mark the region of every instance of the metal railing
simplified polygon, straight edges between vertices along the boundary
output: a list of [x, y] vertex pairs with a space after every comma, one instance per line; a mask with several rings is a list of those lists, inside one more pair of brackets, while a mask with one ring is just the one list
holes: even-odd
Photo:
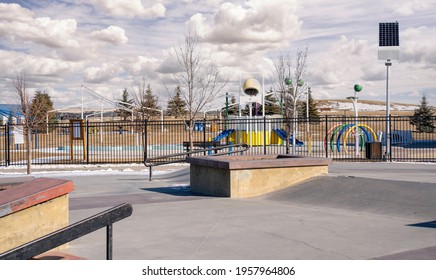
[[186, 157], [191, 155], [200, 154], [206, 155], [206, 152], [210, 156], [216, 156], [238, 154], [242, 154], [250, 148], [247, 144], [243, 143], [244, 144], [227, 145], [202, 149], [198, 149], [191, 151], [160, 156], [149, 158], [145, 158], [144, 165], [149, 168], [149, 181], [152, 181], [152, 168], [155, 166], [167, 164], [180, 162], [184, 162]]
[[[369, 160], [400, 161], [419, 161], [436, 162], [436, 132], [418, 132], [416, 127], [410, 124], [411, 117], [393, 116], [389, 118], [390, 136], [386, 136], [386, 117], [366, 117], [362, 116], [358, 118], [359, 130], [356, 138], [354, 126], [356, 122], [354, 117], [338, 116], [324, 116], [317, 120], [270, 118], [259, 117], [222, 120], [199, 120], [194, 125], [191, 141], [204, 143], [218, 142], [222, 145], [247, 143], [251, 149], [246, 153], [251, 155], [272, 154], [288, 154], [294, 150], [297, 155], [331, 158], [333, 160], [365, 161]], [[185, 152], [184, 142], [190, 141], [187, 123], [179, 120], [152, 120], [150, 121], [126, 121], [86, 122], [84, 142], [70, 140], [70, 128], [68, 123], [51, 124], [42, 132], [34, 131], [32, 135], [32, 163], [37, 164], [80, 164], [113, 163], [144, 163], [145, 159]], [[26, 144], [16, 144], [16, 132], [19, 132], [19, 125], [11, 125], [0, 128], [0, 165], [26, 165]], [[366, 142], [381, 142], [381, 154], [367, 159]], [[293, 131], [288, 127], [296, 123], [296, 149], [287, 147], [286, 142], [291, 136], [285, 131]], [[386, 145], [388, 138], [393, 145]], [[431, 119], [436, 124], [436, 116]], [[356, 146], [356, 139], [360, 142]]]
[[111, 260], [113, 256], [113, 234], [113, 223], [114, 223], [128, 217], [132, 214], [133, 209], [130, 204], [121, 204], [119, 205], [78, 222], [37, 239], [10, 250], [0, 254], [0, 260], [25, 260], [30, 259], [38, 255], [88, 234], [100, 229], [106, 226], [106, 259]]

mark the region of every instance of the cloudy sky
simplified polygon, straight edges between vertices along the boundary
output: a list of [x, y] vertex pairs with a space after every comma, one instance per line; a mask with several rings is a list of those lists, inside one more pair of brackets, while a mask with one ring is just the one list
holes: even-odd
[[[306, 78], [316, 99], [343, 99], [353, 94], [353, 86], [357, 83], [363, 86], [360, 99], [385, 101], [386, 68], [383, 61], [378, 61], [378, 23], [398, 21], [400, 25], [400, 61], [394, 61], [391, 70], [391, 101], [396, 102], [418, 103], [422, 94], [426, 94], [432, 105], [436, 105], [436, 0], [337, 0], [333, 1], [315, 0], [248, 0], [244, 1], [202, 0], [38, 0], [20, 1], [0, 1], [0, 103], [15, 103], [16, 98], [13, 93], [12, 80], [24, 73], [29, 90], [44, 90], [49, 93], [57, 108], [79, 104], [82, 92], [82, 85], [109, 98], [120, 99], [124, 87], [130, 92], [143, 78], [159, 98], [161, 106], [166, 107], [166, 100], [175, 88], [173, 77], [178, 65], [172, 52], [183, 39], [189, 27], [195, 27], [202, 41], [202, 49], [211, 51], [212, 57], [232, 79], [224, 91], [238, 93], [239, 78], [255, 73], [264, 73], [267, 85], [272, 74], [274, 62], [280, 54], [294, 53], [308, 46], [308, 63], [310, 75]], [[85, 89], [85, 98], [92, 101], [92, 94]]]

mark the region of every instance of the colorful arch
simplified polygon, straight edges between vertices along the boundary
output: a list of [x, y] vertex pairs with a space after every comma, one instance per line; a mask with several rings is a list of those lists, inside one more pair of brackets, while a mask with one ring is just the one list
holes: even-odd
[[[346, 142], [347, 144], [348, 135], [355, 129], [355, 124], [337, 124], [329, 129], [326, 136], [324, 140], [324, 146], [327, 150], [327, 141], [330, 134], [329, 145], [331, 150], [334, 151], [335, 142], [334, 141], [336, 135], [336, 148], [339, 153], [341, 150], [340, 145], [341, 147], [341, 137], [344, 135], [342, 143], [345, 152], [348, 153], [347, 147]], [[376, 134], [372, 128], [365, 124], [358, 124], [358, 128], [364, 133], [360, 135], [361, 139], [361, 150], [365, 144], [365, 140], [367, 141], [376, 140], [377, 138]]]
[[[357, 126], [364, 132], [364, 135], [361, 135], [361, 149], [362, 151], [365, 143], [365, 139], [366, 139], [366, 141], [376, 140], [377, 138], [376, 134], [372, 129], [372, 128], [366, 125], [362, 124], [361, 124]], [[347, 132], [344, 137], [343, 141], [344, 145], [344, 150], [347, 154], [348, 153], [346, 144], [349, 133], [352, 131], [355, 126], [354, 124]], [[369, 130], [371, 133], [373, 137], [372, 139], [371, 136], [367, 130]]]

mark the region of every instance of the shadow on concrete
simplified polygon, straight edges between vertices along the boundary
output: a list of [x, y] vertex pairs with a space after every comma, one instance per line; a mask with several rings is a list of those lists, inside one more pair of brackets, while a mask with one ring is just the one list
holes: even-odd
[[436, 220], [434, 221], [424, 222], [422, 223], [410, 224], [406, 226], [418, 227], [431, 228], [432, 228], [436, 229]]
[[173, 186], [169, 187], [165, 187], [147, 188], [141, 188], [141, 190], [163, 194], [165, 194], [175, 196], [180, 196], [184, 197], [189, 196], [200, 197], [211, 198], [214, 196], [210, 196], [203, 194], [192, 192], [190, 186]]
[[[175, 181], [173, 180], [184, 181], [189, 181], [190, 177], [190, 171], [189, 167], [183, 169], [168, 173], [160, 174], [153, 175], [153, 180], [168, 180]], [[148, 177], [148, 172], [147, 175]]]

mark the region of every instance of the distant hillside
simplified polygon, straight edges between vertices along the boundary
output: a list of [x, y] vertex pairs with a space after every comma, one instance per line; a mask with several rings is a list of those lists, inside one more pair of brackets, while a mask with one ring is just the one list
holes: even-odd
[[[350, 114], [354, 114], [354, 110], [352, 102], [348, 100], [338, 99], [332, 99], [328, 100], [317, 100], [317, 106], [322, 114], [344, 114], [348, 115]], [[370, 113], [383, 115], [386, 111], [386, 102], [366, 100], [358, 100], [357, 107], [358, 105], [358, 112], [366, 114]], [[418, 108], [418, 105], [411, 104], [399, 103], [391, 102], [391, 114], [406, 115], [413, 114], [414, 110]]]

